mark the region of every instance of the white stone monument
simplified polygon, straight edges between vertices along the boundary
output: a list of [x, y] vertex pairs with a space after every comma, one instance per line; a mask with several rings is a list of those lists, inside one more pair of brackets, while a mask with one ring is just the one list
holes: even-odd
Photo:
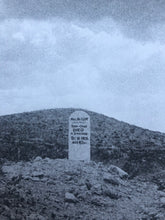
[[82, 111], [76, 111], [72, 113], [69, 118], [69, 159], [72, 160], [81, 160], [90, 161], [90, 117], [86, 112]]

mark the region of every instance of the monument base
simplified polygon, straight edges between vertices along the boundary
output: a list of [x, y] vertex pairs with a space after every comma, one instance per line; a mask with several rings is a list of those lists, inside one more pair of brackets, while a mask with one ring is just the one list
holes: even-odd
[[79, 145], [77, 146], [71, 146], [69, 149], [69, 160], [79, 160], [90, 161], [90, 147], [88, 146], [83, 146]]

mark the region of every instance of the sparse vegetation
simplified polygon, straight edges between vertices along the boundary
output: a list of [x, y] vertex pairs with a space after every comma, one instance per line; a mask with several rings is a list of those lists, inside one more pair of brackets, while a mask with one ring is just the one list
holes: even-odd
[[[143, 172], [153, 171], [153, 169], [157, 169], [160, 167], [165, 167], [165, 134], [159, 132], [155, 132], [122, 122], [112, 118], [89, 111], [85, 111], [90, 115], [91, 123], [91, 152], [92, 160], [97, 161], [101, 161], [105, 163], [113, 163], [125, 169], [134, 175]], [[49, 110], [45, 110], [5, 116], [0, 116], [0, 158], [16, 161], [24, 160], [27, 161], [37, 156], [54, 158], [67, 158], [68, 146], [68, 121], [70, 114], [76, 109], [51, 109]]]

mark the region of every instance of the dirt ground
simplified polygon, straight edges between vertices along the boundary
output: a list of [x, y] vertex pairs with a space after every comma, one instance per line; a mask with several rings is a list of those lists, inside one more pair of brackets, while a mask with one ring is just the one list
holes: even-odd
[[130, 180], [128, 174], [119, 168], [114, 166], [105, 166], [101, 163], [77, 161], [71, 161], [63, 159], [53, 159], [37, 157], [35, 160], [28, 162], [22, 162], [14, 163], [8, 162], [3, 164], [0, 175], [0, 220], [45, 220], [60, 219], [75, 220], [79, 219], [86, 220], [165, 220], [165, 191], [164, 187], [160, 187], [161, 181], [161, 176], [157, 182], [152, 178], [137, 177]]

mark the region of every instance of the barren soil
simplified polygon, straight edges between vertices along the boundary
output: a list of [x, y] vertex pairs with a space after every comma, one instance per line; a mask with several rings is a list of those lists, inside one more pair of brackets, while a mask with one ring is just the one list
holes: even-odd
[[116, 167], [110, 165], [106, 166], [101, 163], [77, 161], [71, 161], [64, 159], [52, 159], [39, 157], [29, 162], [17, 162], [19, 163], [9, 162], [5, 163], [2, 167], [2, 171], [0, 175], [0, 220], [34, 220], [63, 219], [102, 220], [134, 220], [138, 219], [145, 220], [165, 220], [165, 194], [164, 187], [161, 188], [160, 181], [156, 182], [153, 177], [146, 179], [141, 177], [137, 177], [133, 179], [129, 179], [128, 174]]

